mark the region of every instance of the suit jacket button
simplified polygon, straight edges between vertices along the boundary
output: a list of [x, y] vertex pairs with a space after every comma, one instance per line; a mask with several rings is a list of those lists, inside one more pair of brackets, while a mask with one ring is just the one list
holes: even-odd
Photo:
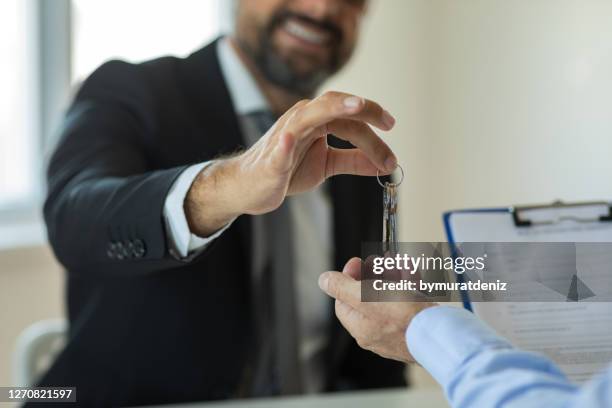
[[137, 239], [133, 241], [133, 252], [134, 256], [138, 258], [142, 258], [146, 253], [146, 248], [144, 243], [141, 239]]
[[136, 257], [135, 256], [134, 245], [133, 241], [128, 241], [126, 247], [127, 256], [130, 258]]
[[116, 250], [116, 245], [114, 242], [110, 242], [107, 247], [107, 251], [106, 252], [107, 256], [111, 259], [115, 259], [116, 255], [117, 255]]
[[127, 242], [123, 243], [120, 243], [119, 254], [123, 255], [122, 256], [122, 259], [126, 259], [131, 257], [130, 251], [129, 251]]

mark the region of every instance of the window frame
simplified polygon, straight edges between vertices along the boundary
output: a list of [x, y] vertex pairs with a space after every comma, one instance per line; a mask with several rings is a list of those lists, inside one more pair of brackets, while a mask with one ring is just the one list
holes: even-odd
[[30, 62], [28, 76], [32, 82], [32, 94], [28, 96], [33, 102], [31, 116], [33, 120], [32, 132], [35, 143], [35, 153], [38, 163], [34, 163], [34, 189], [31, 196], [23, 201], [0, 207], [0, 251], [18, 247], [39, 245], [45, 243], [46, 235], [41, 208], [45, 194], [45, 164], [48, 154], [55, 142], [55, 131], [70, 93], [69, 81], [70, 77], [70, 0], [55, 0], [51, 2], [43, 0], [23, 0], [26, 4], [26, 31], [29, 38], [28, 58]]
[[[33, 129], [35, 141], [35, 154], [38, 160], [35, 170], [34, 191], [32, 196], [22, 202], [0, 207], [0, 251], [24, 247], [40, 246], [46, 244], [46, 230], [42, 214], [42, 207], [46, 192], [45, 172], [47, 163], [59, 136], [58, 130], [66, 108], [74, 91], [72, 81], [72, 54], [73, 50], [72, 23], [72, 0], [23, 0], [27, 5], [26, 29], [32, 40], [30, 50], [31, 71], [28, 75], [33, 81], [31, 100], [35, 102], [32, 107]], [[230, 32], [233, 28], [232, 24], [236, 0], [219, 0], [218, 5], [220, 24], [220, 34]]]

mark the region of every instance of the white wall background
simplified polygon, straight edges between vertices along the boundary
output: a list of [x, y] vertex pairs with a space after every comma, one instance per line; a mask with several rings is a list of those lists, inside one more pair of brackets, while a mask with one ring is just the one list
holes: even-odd
[[[612, 198], [612, 1], [596, 0], [372, 0], [367, 25], [362, 37], [362, 43], [350, 66], [328, 86], [366, 96], [383, 103], [398, 119], [397, 127], [388, 137], [406, 171], [406, 180], [401, 190], [401, 236], [403, 240], [444, 240], [441, 222], [441, 211], [453, 208], [539, 202], [560, 198], [568, 200]], [[14, 337], [34, 320], [61, 315], [61, 275], [47, 248], [0, 252], [0, 385], [9, 385], [9, 358]]]
[[349, 69], [329, 86], [362, 94], [385, 103], [398, 118], [398, 124], [388, 137], [406, 171], [407, 179], [401, 190], [401, 236], [403, 240], [431, 240], [444, 239], [440, 215], [444, 210], [463, 207], [545, 202], [558, 198], [567, 200], [612, 199], [612, 41], [612, 2], [601, 0], [542, 0], [520, 1], [492, 0], [379, 0], [372, 3], [370, 19], [361, 48]]

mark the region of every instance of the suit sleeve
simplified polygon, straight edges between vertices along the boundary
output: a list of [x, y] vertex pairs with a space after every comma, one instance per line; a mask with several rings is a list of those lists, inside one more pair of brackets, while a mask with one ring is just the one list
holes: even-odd
[[185, 167], [154, 169], [148, 150], [152, 144], [148, 141], [155, 137], [155, 102], [142, 67], [118, 61], [112, 61], [103, 65], [83, 84], [66, 116], [61, 132], [61, 138], [48, 166], [48, 193], [44, 208], [44, 214], [50, 242], [59, 261], [72, 273], [105, 275], [112, 273], [127, 275], [164, 269], [182, 264], [169, 255], [163, 213], [164, 202], [170, 187]]

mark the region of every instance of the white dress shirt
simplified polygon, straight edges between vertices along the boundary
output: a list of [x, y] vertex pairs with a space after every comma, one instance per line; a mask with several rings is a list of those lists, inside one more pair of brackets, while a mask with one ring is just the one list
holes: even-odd
[[[300, 344], [300, 357], [303, 363], [306, 392], [316, 392], [322, 390], [324, 379], [322, 370], [323, 360], [320, 352], [327, 343], [327, 331], [330, 315], [330, 304], [324, 293], [319, 290], [317, 282], [320, 273], [332, 268], [332, 211], [331, 202], [322, 188], [288, 199], [292, 224], [295, 267], [295, 279], [299, 325], [301, 335]], [[218, 43], [217, 51], [221, 68], [236, 114], [239, 118], [243, 133], [249, 146], [253, 144], [262, 136], [249, 121], [247, 117], [250, 113], [271, 109], [257, 85], [253, 77], [237, 55], [228, 38], [223, 38]], [[193, 234], [189, 229], [183, 206], [186, 195], [195, 178], [210, 162], [206, 162], [189, 166], [177, 179], [170, 190], [165, 202], [164, 215], [168, 227], [169, 241], [181, 257], [186, 257], [195, 251], [203, 249], [226, 230], [231, 222], [220, 230], [208, 237], [200, 237]]]

